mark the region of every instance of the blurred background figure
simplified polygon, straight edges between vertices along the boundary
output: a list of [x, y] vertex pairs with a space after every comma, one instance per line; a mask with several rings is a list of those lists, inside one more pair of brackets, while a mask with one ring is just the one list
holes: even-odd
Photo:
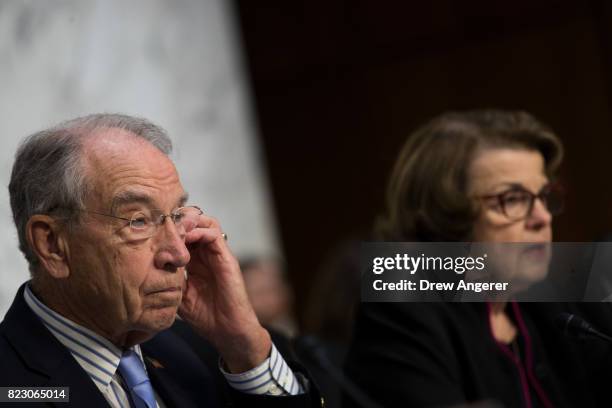
[[[360, 297], [360, 257], [361, 241], [347, 241], [330, 252], [315, 275], [308, 301], [305, 306], [306, 312], [304, 326], [304, 332], [316, 336], [327, 343], [333, 348], [337, 347], [339, 351], [347, 345], [351, 338], [353, 327], [355, 309]], [[344, 356], [341, 351], [335, 361], [341, 362]]]
[[247, 293], [260, 323], [267, 328], [272, 329], [290, 338], [294, 337], [297, 333], [297, 326], [293, 313], [293, 292], [287, 279], [282, 262], [276, 258], [269, 257], [240, 258], [240, 264], [244, 277]]
[[612, 2], [597, 0], [574, 2], [554, 0], [504, 2], [447, 0], [424, 2], [402, 2], [313, 0], [306, 2], [236, 0], [236, 9], [252, 84], [283, 251], [296, 293], [296, 312], [300, 325], [306, 324], [306, 306], [321, 266], [332, 249], [354, 236], [367, 237], [373, 222], [384, 206], [385, 188], [394, 162], [409, 132], [441, 112], [495, 106], [526, 110], [562, 134], [567, 153], [560, 173], [568, 192], [564, 214], [553, 221], [556, 241], [591, 241], [612, 231], [612, 187], [599, 176], [612, 173], [609, 157], [612, 146]]
[[[370, 397], [386, 406], [395, 406], [398, 400], [411, 407], [445, 407], [490, 400], [507, 407], [598, 407], [610, 405], [609, 384], [600, 376], [612, 366], [608, 345], [597, 339], [582, 343], [560, 334], [554, 320], [563, 312], [575, 313], [582, 305], [554, 303], [516, 303], [511, 290], [498, 294], [494, 302], [470, 302], [456, 303], [436, 302], [360, 303], [355, 332], [346, 363], [346, 372]], [[507, 270], [527, 288], [547, 273], [549, 258], [544, 251], [552, 239], [552, 221], [563, 206], [555, 184], [563, 153], [562, 143], [551, 129], [526, 112], [488, 109], [445, 113], [429, 121], [408, 135], [397, 159], [388, 184], [386, 209], [376, 224], [380, 241], [438, 242], [530, 243], [539, 253], [535, 258], [532, 252], [509, 252], [515, 256], [507, 259]], [[612, 326], [612, 309], [608, 303], [591, 309], [588, 320], [606, 321], [606, 333]], [[359, 400], [347, 397], [347, 407], [359, 407]]]

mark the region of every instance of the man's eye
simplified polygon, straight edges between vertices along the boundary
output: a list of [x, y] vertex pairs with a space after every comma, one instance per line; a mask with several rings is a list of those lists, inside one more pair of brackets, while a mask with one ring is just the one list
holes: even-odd
[[130, 227], [138, 229], [140, 228], [144, 228], [147, 226], [148, 222], [147, 218], [143, 215], [139, 215], [134, 217], [133, 217], [130, 223]]

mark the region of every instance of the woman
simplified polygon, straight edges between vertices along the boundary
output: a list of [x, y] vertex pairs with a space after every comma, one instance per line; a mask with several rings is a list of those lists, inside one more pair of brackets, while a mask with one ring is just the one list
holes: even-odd
[[[358, 315], [354, 340], [346, 365], [347, 374], [383, 406], [442, 407], [481, 401], [494, 401], [506, 407], [547, 407], [600, 406], [606, 397], [597, 393], [602, 382], [598, 370], [612, 368], [606, 345], [599, 343], [582, 344], [562, 336], [554, 327], [554, 319], [561, 311], [574, 309], [573, 305], [549, 304], [523, 304], [501, 301], [493, 303], [362, 303]], [[442, 115], [413, 133], [402, 150], [393, 172], [388, 191], [386, 214], [377, 223], [382, 241], [470, 241], [548, 243], [552, 240], [551, 218], [561, 207], [552, 182], [562, 158], [562, 145], [553, 132], [527, 113], [486, 110]]]

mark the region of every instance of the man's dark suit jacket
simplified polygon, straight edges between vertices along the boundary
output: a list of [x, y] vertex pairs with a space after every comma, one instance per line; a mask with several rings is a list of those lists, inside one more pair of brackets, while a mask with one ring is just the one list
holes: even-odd
[[[240, 407], [320, 407], [320, 398], [315, 388], [311, 385], [311, 392], [302, 395], [278, 397], [249, 395], [235, 391], [218, 379], [218, 367], [209, 367], [201, 357], [208, 352], [192, 349], [199, 346], [206, 347], [206, 343], [189, 330], [184, 323], [176, 322], [172, 328], [162, 332], [141, 346], [148, 373], [154, 389], [168, 407], [178, 407], [182, 408], [235, 406]], [[68, 351], [51, 333], [31, 310], [23, 298], [24, 285], [22, 286], [0, 326], [0, 386], [17, 386], [70, 387], [70, 405], [77, 407], [108, 407], [108, 403], [95, 384]], [[64, 403], [57, 403], [61, 407], [69, 405]], [[301, 370], [290, 364], [295, 371]], [[20, 403], [21, 408], [28, 404]]]

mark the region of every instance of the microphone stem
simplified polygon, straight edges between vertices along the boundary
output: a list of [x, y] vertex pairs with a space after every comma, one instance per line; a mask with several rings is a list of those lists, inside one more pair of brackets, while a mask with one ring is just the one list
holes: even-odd
[[611, 343], [612, 343], [612, 337], [609, 336], [595, 329], [591, 328], [589, 328], [588, 332], [593, 335], [599, 338], [607, 341]]

